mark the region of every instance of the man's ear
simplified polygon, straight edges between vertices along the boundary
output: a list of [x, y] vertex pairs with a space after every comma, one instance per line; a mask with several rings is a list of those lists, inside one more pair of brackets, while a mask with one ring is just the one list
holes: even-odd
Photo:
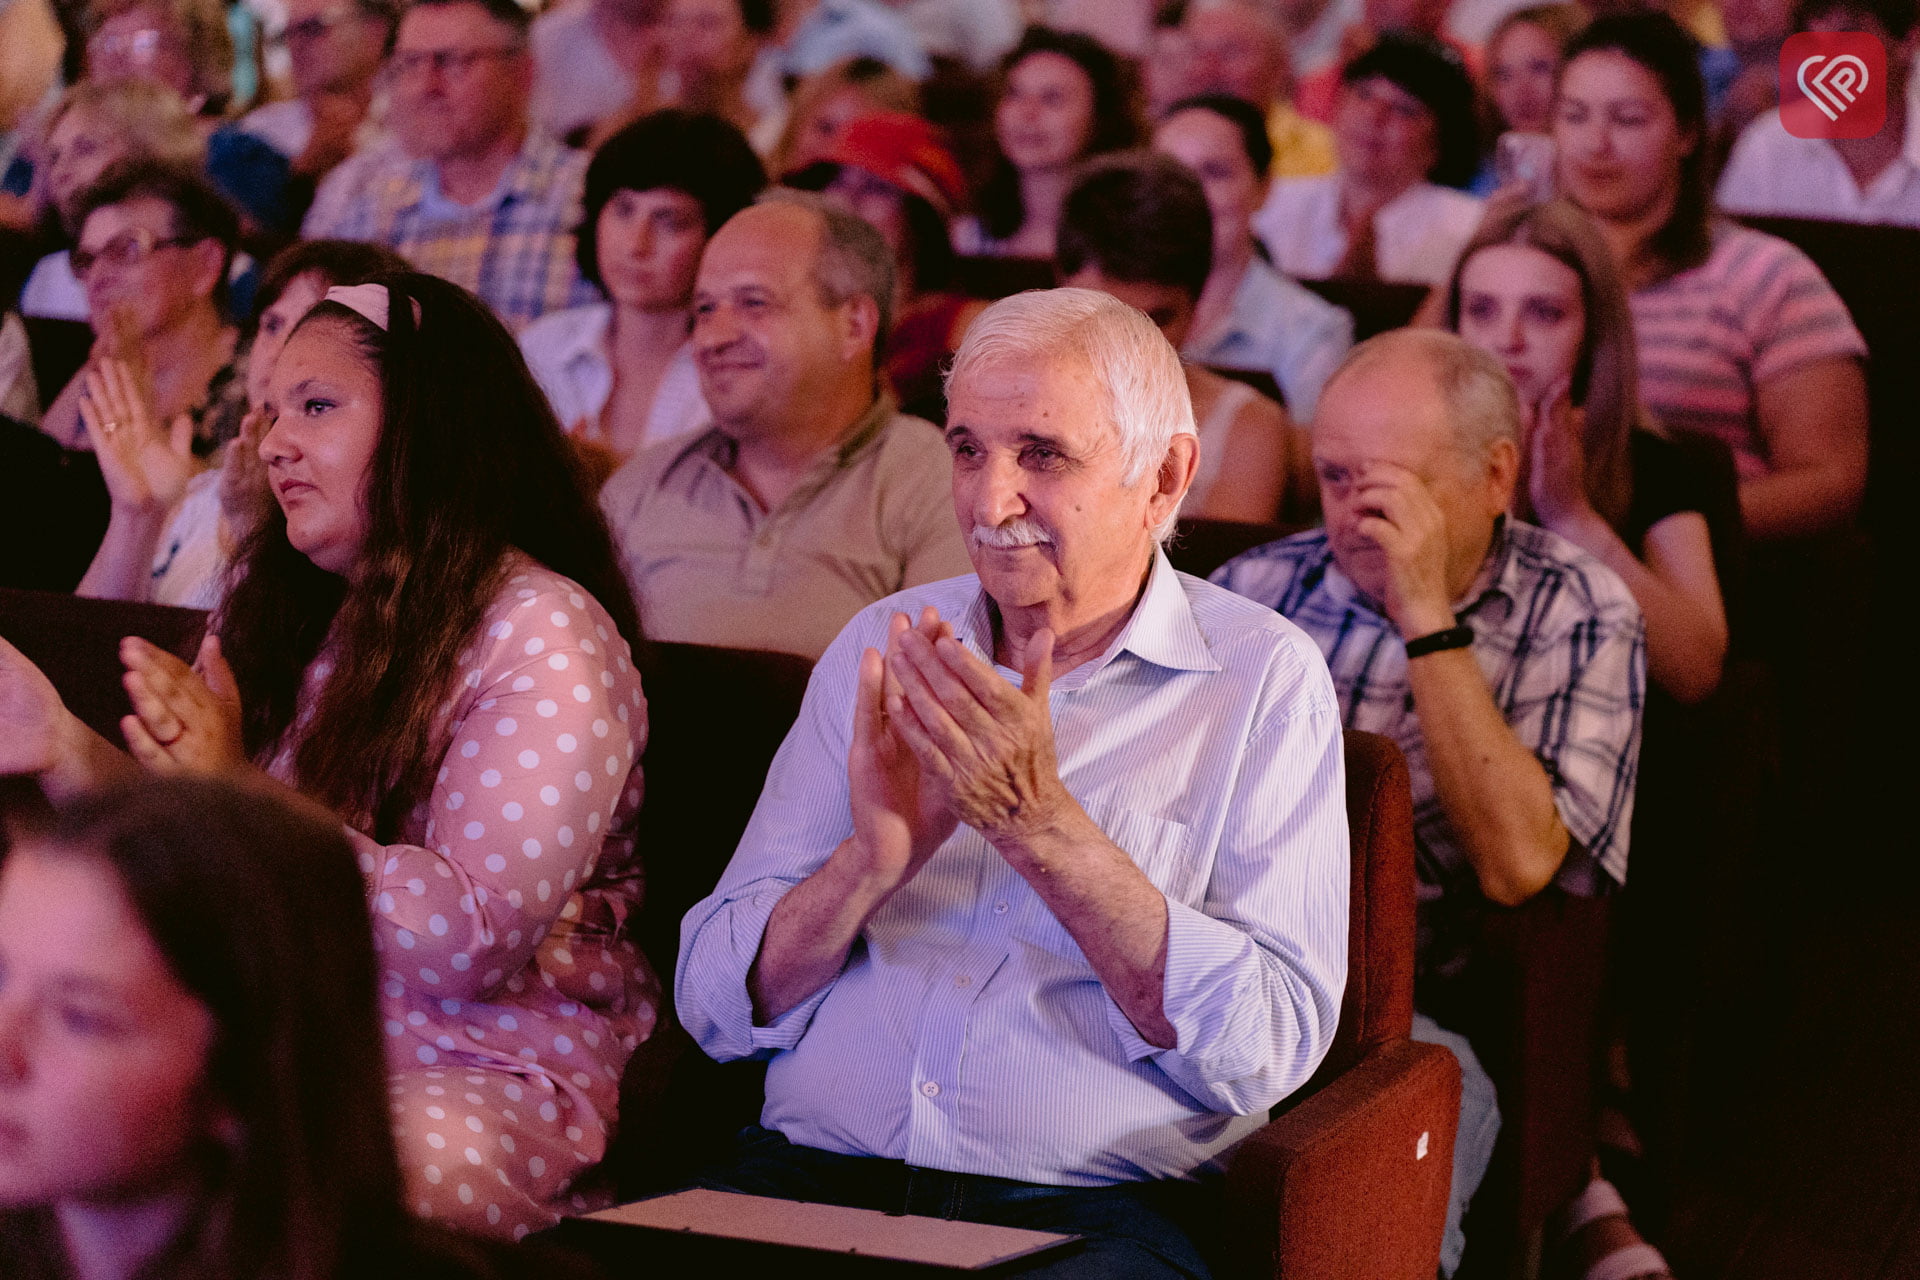
[[1519, 448], [1514, 440], [1503, 438], [1495, 441], [1489, 451], [1486, 463], [1486, 471], [1489, 501], [1495, 514], [1511, 511], [1515, 497], [1520, 460]]
[[1159, 524], [1187, 493], [1197, 472], [1200, 444], [1196, 435], [1182, 432], [1173, 436], [1154, 479], [1156, 488], [1150, 498], [1147, 516], [1149, 527]]
[[842, 359], [851, 362], [871, 352], [875, 352], [878, 345], [879, 307], [873, 297], [857, 293], [840, 306], [841, 348]]

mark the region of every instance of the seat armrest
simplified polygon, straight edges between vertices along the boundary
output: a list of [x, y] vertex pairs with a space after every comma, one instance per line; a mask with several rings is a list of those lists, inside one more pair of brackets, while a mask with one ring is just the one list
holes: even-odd
[[1226, 1195], [1236, 1274], [1290, 1280], [1431, 1280], [1437, 1270], [1451, 1176], [1452, 1150], [1459, 1117], [1460, 1069], [1452, 1053], [1439, 1046], [1401, 1039], [1378, 1047], [1347, 1071], [1296, 1104], [1236, 1148], [1229, 1163]]

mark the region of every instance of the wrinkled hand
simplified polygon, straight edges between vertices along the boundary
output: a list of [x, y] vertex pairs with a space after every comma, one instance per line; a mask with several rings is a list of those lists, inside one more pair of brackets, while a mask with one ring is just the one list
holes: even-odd
[[1024, 684], [1018, 690], [949, 634], [933, 639], [919, 631], [897, 632], [885, 661], [900, 690], [887, 699], [887, 713], [926, 774], [940, 783], [958, 820], [978, 830], [1003, 853], [1064, 820], [1078, 808], [1059, 777], [1048, 698], [1052, 664], [1053, 634], [1045, 628], [1035, 634], [1020, 658]]
[[150, 391], [128, 362], [109, 357], [97, 360], [86, 370], [78, 403], [79, 414], [97, 457], [114, 506], [152, 513], [165, 512], [177, 503], [200, 466], [192, 451], [192, 420], [182, 413], [164, 431], [156, 421]]
[[1411, 470], [1390, 462], [1371, 462], [1357, 484], [1356, 499], [1364, 514], [1355, 524], [1355, 531], [1378, 545], [1387, 563], [1386, 611], [1404, 639], [1410, 639], [1455, 625], [1448, 582], [1448, 546], [1444, 515], [1423, 481]]
[[228, 772], [248, 765], [242, 739], [240, 702], [237, 684], [220, 650], [218, 637], [210, 632], [203, 641], [192, 668], [173, 655], [135, 636], [122, 640], [120, 655], [127, 669], [122, 681], [133, 703], [134, 714], [122, 718], [122, 729], [133, 756], [155, 772], [204, 774]]
[[1533, 407], [1528, 441], [1526, 487], [1535, 521], [1555, 530], [1595, 515], [1586, 488], [1586, 462], [1583, 437], [1584, 413], [1572, 406], [1569, 385], [1562, 381]]
[[37, 666], [4, 639], [0, 637], [0, 775], [38, 775], [58, 765], [64, 739], [63, 728], [71, 716], [53, 685]]
[[[911, 879], [952, 832], [957, 822], [937, 778], [929, 776], [899, 734], [886, 705], [898, 692], [879, 651], [869, 648], [863, 653], [859, 670], [852, 746], [849, 755], [849, 776], [856, 845], [866, 857], [870, 871], [896, 886]], [[950, 629], [930, 607], [923, 612], [919, 626], [925, 634], [951, 635]], [[889, 653], [902, 634], [914, 629], [904, 614], [895, 614], [890, 623]]]
[[266, 515], [273, 502], [265, 461], [260, 457], [259, 446], [270, 425], [263, 410], [254, 408], [243, 417], [236, 437], [225, 448], [219, 481], [219, 500], [231, 543], [235, 547], [246, 538]]

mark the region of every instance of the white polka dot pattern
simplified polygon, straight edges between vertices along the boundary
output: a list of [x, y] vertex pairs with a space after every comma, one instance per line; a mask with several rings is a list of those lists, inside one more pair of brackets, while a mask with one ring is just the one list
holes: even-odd
[[[516, 1237], [545, 1228], [576, 1206], [575, 1182], [603, 1156], [625, 1060], [654, 1025], [660, 990], [642, 955], [618, 930], [638, 909], [641, 870], [632, 844], [646, 726], [644, 698], [623, 644], [596, 645], [587, 635], [611, 636], [612, 620], [572, 582], [517, 556], [508, 583], [483, 620], [478, 641], [464, 655], [441, 741], [445, 755], [435, 788], [404, 825], [405, 843], [384, 847], [352, 832], [369, 879], [398, 1143], [410, 1201], [437, 1220], [486, 1235]], [[471, 1097], [464, 1109], [442, 1100], [450, 1086]], [[583, 739], [599, 747], [586, 770], [577, 753]]]

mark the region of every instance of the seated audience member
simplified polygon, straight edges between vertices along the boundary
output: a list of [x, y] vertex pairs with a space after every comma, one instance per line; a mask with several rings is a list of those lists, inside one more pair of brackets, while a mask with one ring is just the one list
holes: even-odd
[[784, 129], [769, 158], [768, 171], [781, 179], [825, 159], [853, 121], [879, 113], [919, 114], [920, 105], [919, 85], [879, 60], [861, 56], [834, 64], [801, 82], [794, 90]]
[[378, 75], [398, 24], [399, 9], [394, 0], [283, 0], [286, 17], [281, 39], [288, 53], [295, 97], [258, 107], [240, 119], [239, 128], [266, 141], [288, 160], [295, 179], [309, 189], [358, 148], [381, 136], [370, 117]]
[[1514, 514], [1551, 531], [1605, 563], [1628, 586], [1646, 619], [1648, 676], [1679, 702], [1695, 702], [1714, 692], [1722, 673], [1729, 635], [1703, 504], [1703, 482], [1693, 474], [1682, 452], [1657, 432], [1640, 405], [1631, 313], [1612, 256], [1591, 219], [1568, 201], [1502, 210], [1489, 218], [1466, 249], [1444, 300], [1447, 327], [1502, 361], [1521, 398], [1522, 426]]
[[1884, 125], [1868, 138], [1802, 139], [1786, 132], [1776, 108], [1754, 121], [1742, 132], [1717, 186], [1719, 206], [1733, 213], [1920, 226], [1920, 164], [1909, 152], [1908, 88], [1913, 62], [1920, 49], [1920, 17], [1912, 0], [1806, 0], [1797, 10], [1793, 29], [1868, 32], [1887, 46], [1885, 91], [1887, 107]]
[[780, 190], [726, 223], [707, 244], [694, 290], [693, 349], [713, 426], [689, 439], [663, 442], [637, 454], [607, 483], [600, 500], [619, 543], [629, 581], [654, 639], [819, 655], [855, 612], [889, 593], [966, 572], [966, 551], [945, 507], [948, 465], [935, 428], [898, 412], [892, 394], [877, 387], [877, 352], [889, 326], [893, 293], [890, 253], [874, 227], [820, 196]]
[[542, 316], [520, 334], [520, 346], [563, 426], [589, 457], [593, 472], [603, 478], [644, 444], [681, 436], [708, 424], [689, 337], [693, 283], [702, 250], [712, 232], [749, 203], [766, 182], [760, 162], [738, 130], [717, 117], [668, 109], [643, 118], [614, 135], [595, 155], [585, 179], [584, 216], [575, 237], [580, 274], [603, 292], [607, 300]]
[[1458, 41], [1447, 30], [1447, 18], [1455, 0], [1362, 0], [1358, 13], [1339, 34], [1337, 56], [1298, 82], [1295, 98], [1296, 107], [1309, 119], [1335, 124], [1342, 89], [1347, 82], [1341, 68], [1373, 47], [1381, 37], [1394, 36], [1432, 43], [1450, 51], [1469, 72], [1478, 72], [1481, 51]]
[[[740, 127], [764, 155], [772, 153], [787, 122], [787, 86], [852, 57], [879, 61], [915, 83], [929, 75], [930, 63], [898, 15], [871, 0], [668, 0], [663, 37], [669, 100], [680, 106], [720, 114]], [[646, 99], [647, 86], [641, 85], [640, 100]]]
[[531, 64], [527, 49], [528, 13], [512, 0], [417, 0], [406, 9], [388, 69], [392, 82], [391, 118], [400, 146], [375, 150], [371, 163], [343, 165], [320, 190], [304, 228], [306, 238], [366, 239], [393, 249], [419, 269], [455, 282], [479, 295], [513, 329], [547, 312], [591, 301], [591, 289], [575, 269], [570, 231], [578, 224], [586, 155], [564, 148], [529, 125], [527, 114]]
[[[625, 1059], [652, 1028], [658, 994], [644, 957], [623, 931], [639, 894], [634, 832], [646, 707], [629, 651], [639, 629], [604, 525], [581, 486], [566, 442], [506, 330], [472, 295], [436, 278], [410, 272], [381, 283], [330, 289], [286, 341], [269, 382], [269, 428], [260, 446], [277, 505], [247, 539], [196, 669], [136, 638], [122, 646], [135, 713], [122, 726], [135, 758], [155, 772], [234, 772], [299, 791], [337, 814], [357, 852], [383, 974], [391, 1107], [410, 1204], [428, 1216], [485, 1234], [520, 1237], [594, 1201], [585, 1180], [605, 1151]], [[80, 724], [18, 653], [0, 646], [0, 733], [49, 794], [59, 795], [132, 768], [128, 758]], [[465, 1082], [467, 1106], [443, 1112], [446, 1082]]]
[[[1063, 284], [1105, 292], [1145, 313], [1178, 349], [1185, 341], [1211, 264], [1210, 214], [1198, 179], [1181, 163], [1150, 151], [1121, 153], [1088, 164], [1070, 192], [1062, 212], [1056, 266]], [[1295, 430], [1283, 409], [1250, 387], [1192, 363], [1183, 365], [1196, 425], [1198, 463], [1182, 509], [1194, 517], [1269, 524], [1278, 519], [1297, 457], [1304, 471], [1305, 441], [1295, 446]]]
[[1259, 370], [1272, 375], [1296, 421], [1310, 421], [1321, 385], [1354, 343], [1352, 317], [1273, 268], [1253, 234], [1252, 220], [1267, 192], [1267, 139], [1256, 111], [1237, 98], [1210, 96], [1177, 102], [1155, 130], [1154, 147], [1186, 165], [1199, 178], [1212, 212], [1212, 266], [1182, 352], [1188, 359], [1219, 367]]
[[[1428, 1002], [1470, 963], [1474, 930], [1487, 904], [1518, 905], [1551, 885], [1582, 896], [1609, 893], [1625, 880], [1645, 673], [1641, 614], [1626, 586], [1597, 559], [1556, 535], [1510, 518], [1520, 460], [1521, 413], [1511, 383], [1495, 358], [1449, 334], [1417, 328], [1383, 335], [1359, 346], [1328, 383], [1313, 426], [1313, 451], [1327, 527], [1243, 553], [1214, 574], [1214, 581], [1278, 610], [1316, 640], [1330, 664], [1346, 727], [1386, 734], [1401, 746], [1412, 774], [1419, 900], [1418, 967]], [[1416, 1010], [1414, 1037], [1446, 1045], [1461, 1061], [1464, 1089], [1441, 1271], [1451, 1276], [1466, 1245], [1459, 1223], [1491, 1156], [1500, 1121], [1493, 1086], [1466, 1039]]]
[[1308, 1078], [1332, 1041], [1345, 982], [1349, 879], [1337, 705], [1319, 655], [1284, 619], [1173, 570], [1160, 550], [1196, 464], [1192, 417], [1177, 354], [1144, 317], [1102, 294], [1067, 288], [998, 301], [970, 329], [949, 381], [954, 514], [966, 529], [976, 574], [896, 595], [861, 611], [827, 650], [729, 869], [684, 924], [675, 1008], [714, 1058], [769, 1057], [762, 1122], [709, 1180], [738, 1191], [1083, 1234], [1082, 1251], [1037, 1273], [1053, 1277], [1206, 1277], [1192, 1230], [1215, 1191], [1196, 1176]]
[[1492, 149], [1507, 132], [1544, 135], [1551, 132], [1554, 90], [1565, 46], [1588, 20], [1586, 11], [1574, 3], [1549, 3], [1516, 10], [1500, 21], [1488, 43], [1483, 78], [1488, 124], [1482, 140], [1487, 150], [1471, 190], [1482, 196], [1491, 194], [1500, 179]]
[[789, 177], [788, 186], [821, 191], [872, 225], [887, 243], [894, 263], [893, 327], [883, 347], [886, 378], [906, 412], [936, 420], [944, 417], [942, 370], [968, 325], [986, 304], [952, 289], [955, 261], [946, 231], [951, 215], [965, 200], [965, 177], [935, 128], [916, 116], [888, 113], [864, 117], [853, 122], [818, 163]]
[[228, 202], [191, 168], [137, 159], [116, 165], [74, 200], [80, 234], [71, 264], [86, 290], [96, 336], [92, 357], [49, 407], [41, 427], [68, 448], [99, 448], [94, 434], [121, 428], [119, 418], [102, 418], [89, 427], [82, 413], [83, 402], [110, 383], [141, 404], [141, 441], [169, 455], [171, 499], [200, 467], [199, 459], [237, 430], [245, 392], [238, 360], [239, 332], [227, 313], [228, 277], [239, 233], [237, 217]]
[[1182, 26], [1187, 45], [1186, 88], [1177, 96], [1226, 95], [1245, 101], [1263, 113], [1272, 157], [1269, 173], [1282, 178], [1317, 176], [1332, 172], [1336, 164], [1333, 134], [1326, 124], [1303, 117], [1292, 104], [1292, 75], [1285, 31], [1274, 16], [1250, 0], [1202, 0], [1189, 6]]
[[667, 6], [664, 0], [566, 0], [548, 8], [533, 20], [529, 35], [534, 74], [529, 113], [533, 126], [556, 138], [569, 139], [589, 133], [626, 112], [643, 90], [654, 93], [663, 70], [663, 21]]
[[1059, 210], [1072, 181], [1075, 166], [1088, 157], [1137, 145], [1144, 135], [1126, 68], [1112, 52], [1089, 36], [1032, 26], [1002, 62], [1002, 81], [994, 112], [995, 151], [991, 170], [976, 199], [977, 214], [956, 221], [952, 243], [960, 254], [1051, 258]]
[[[205, 144], [180, 98], [168, 88], [148, 81], [125, 81], [108, 84], [85, 80], [67, 91], [48, 119], [36, 187], [59, 224], [64, 237], [78, 236], [77, 198], [112, 166], [123, 160], [146, 159], [199, 169], [205, 159]], [[40, 259], [22, 289], [18, 304], [22, 315], [86, 322], [89, 318], [85, 288], [73, 274], [69, 248], [62, 248]]]
[[297, 225], [300, 211], [291, 204], [288, 161], [265, 142], [223, 121], [232, 93], [234, 50], [221, 0], [92, 0], [84, 12], [87, 78], [104, 84], [144, 79], [177, 92], [197, 118], [206, 143], [208, 176], [236, 202], [252, 227], [266, 232], [286, 234]]
[[1443, 282], [1480, 217], [1481, 201], [1455, 188], [1470, 181], [1477, 158], [1473, 90], [1463, 64], [1440, 46], [1417, 38], [1388, 35], [1344, 68], [1334, 123], [1340, 169], [1331, 176], [1277, 181], [1253, 225], [1281, 270], [1303, 278], [1373, 279], [1431, 284]]
[[1595, 216], [1630, 290], [1638, 346], [1641, 395], [1649, 411], [1668, 431], [1716, 435], [1732, 448], [1741, 475], [1740, 500], [1749, 536], [1765, 541], [1840, 527], [1851, 521], [1864, 488], [1867, 459], [1867, 403], [1862, 359], [1866, 348], [1844, 305], [1812, 262], [1785, 241], [1720, 220], [1712, 207], [1704, 148], [1705, 106], [1693, 40], [1667, 16], [1655, 13], [1597, 20], [1570, 45], [1557, 96], [1555, 126], [1561, 190]]
[[367, 932], [364, 887], [341, 829], [313, 810], [223, 782], [145, 780], [72, 801], [44, 829], [22, 831], [0, 865], [0, 1025], [4, 1026], [10, 1139], [0, 1158], [0, 1272], [11, 1279], [427, 1275], [433, 1277], [549, 1276], [556, 1261], [482, 1248], [410, 1218], [392, 1137], [374, 996], [378, 975]]
[[144, 601], [209, 610], [218, 608], [228, 565], [272, 500], [258, 447], [266, 426], [263, 413], [272, 367], [294, 326], [331, 286], [363, 283], [407, 268], [392, 252], [364, 242], [308, 241], [287, 248], [266, 266], [256, 297], [260, 313], [245, 359], [248, 414], [212, 469], [189, 474], [132, 377], [105, 363], [78, 403], [112, 503], [108, 530], [76, 592], [82, 596]]
[[773, 31], [777, 15], [772, 0], [666, 0], [660, 33], [663, 70], [659, 88], [641, 82], [628, 112], [638, 115], [664, 104], [719, 116], [738, 127], [760, 149], [771, 144], [783, 120], [783, 86], [773, 86], [771, 92], [750, 96], [748, 81], [761, 52]]
[[1780, 56], [1786, 37], [1797, 28], [1792, 20], [1796, 0], [1719, 0], [1705, 9], [1716, 19], [1718, 30], [1709, 32], [1676, 5], [1673, 15], [1701, 45], [1696, 60], [1706, 88], [1711, 150], [1716, 170], [1733, 142], [1751, 122], [1778, 106]]

